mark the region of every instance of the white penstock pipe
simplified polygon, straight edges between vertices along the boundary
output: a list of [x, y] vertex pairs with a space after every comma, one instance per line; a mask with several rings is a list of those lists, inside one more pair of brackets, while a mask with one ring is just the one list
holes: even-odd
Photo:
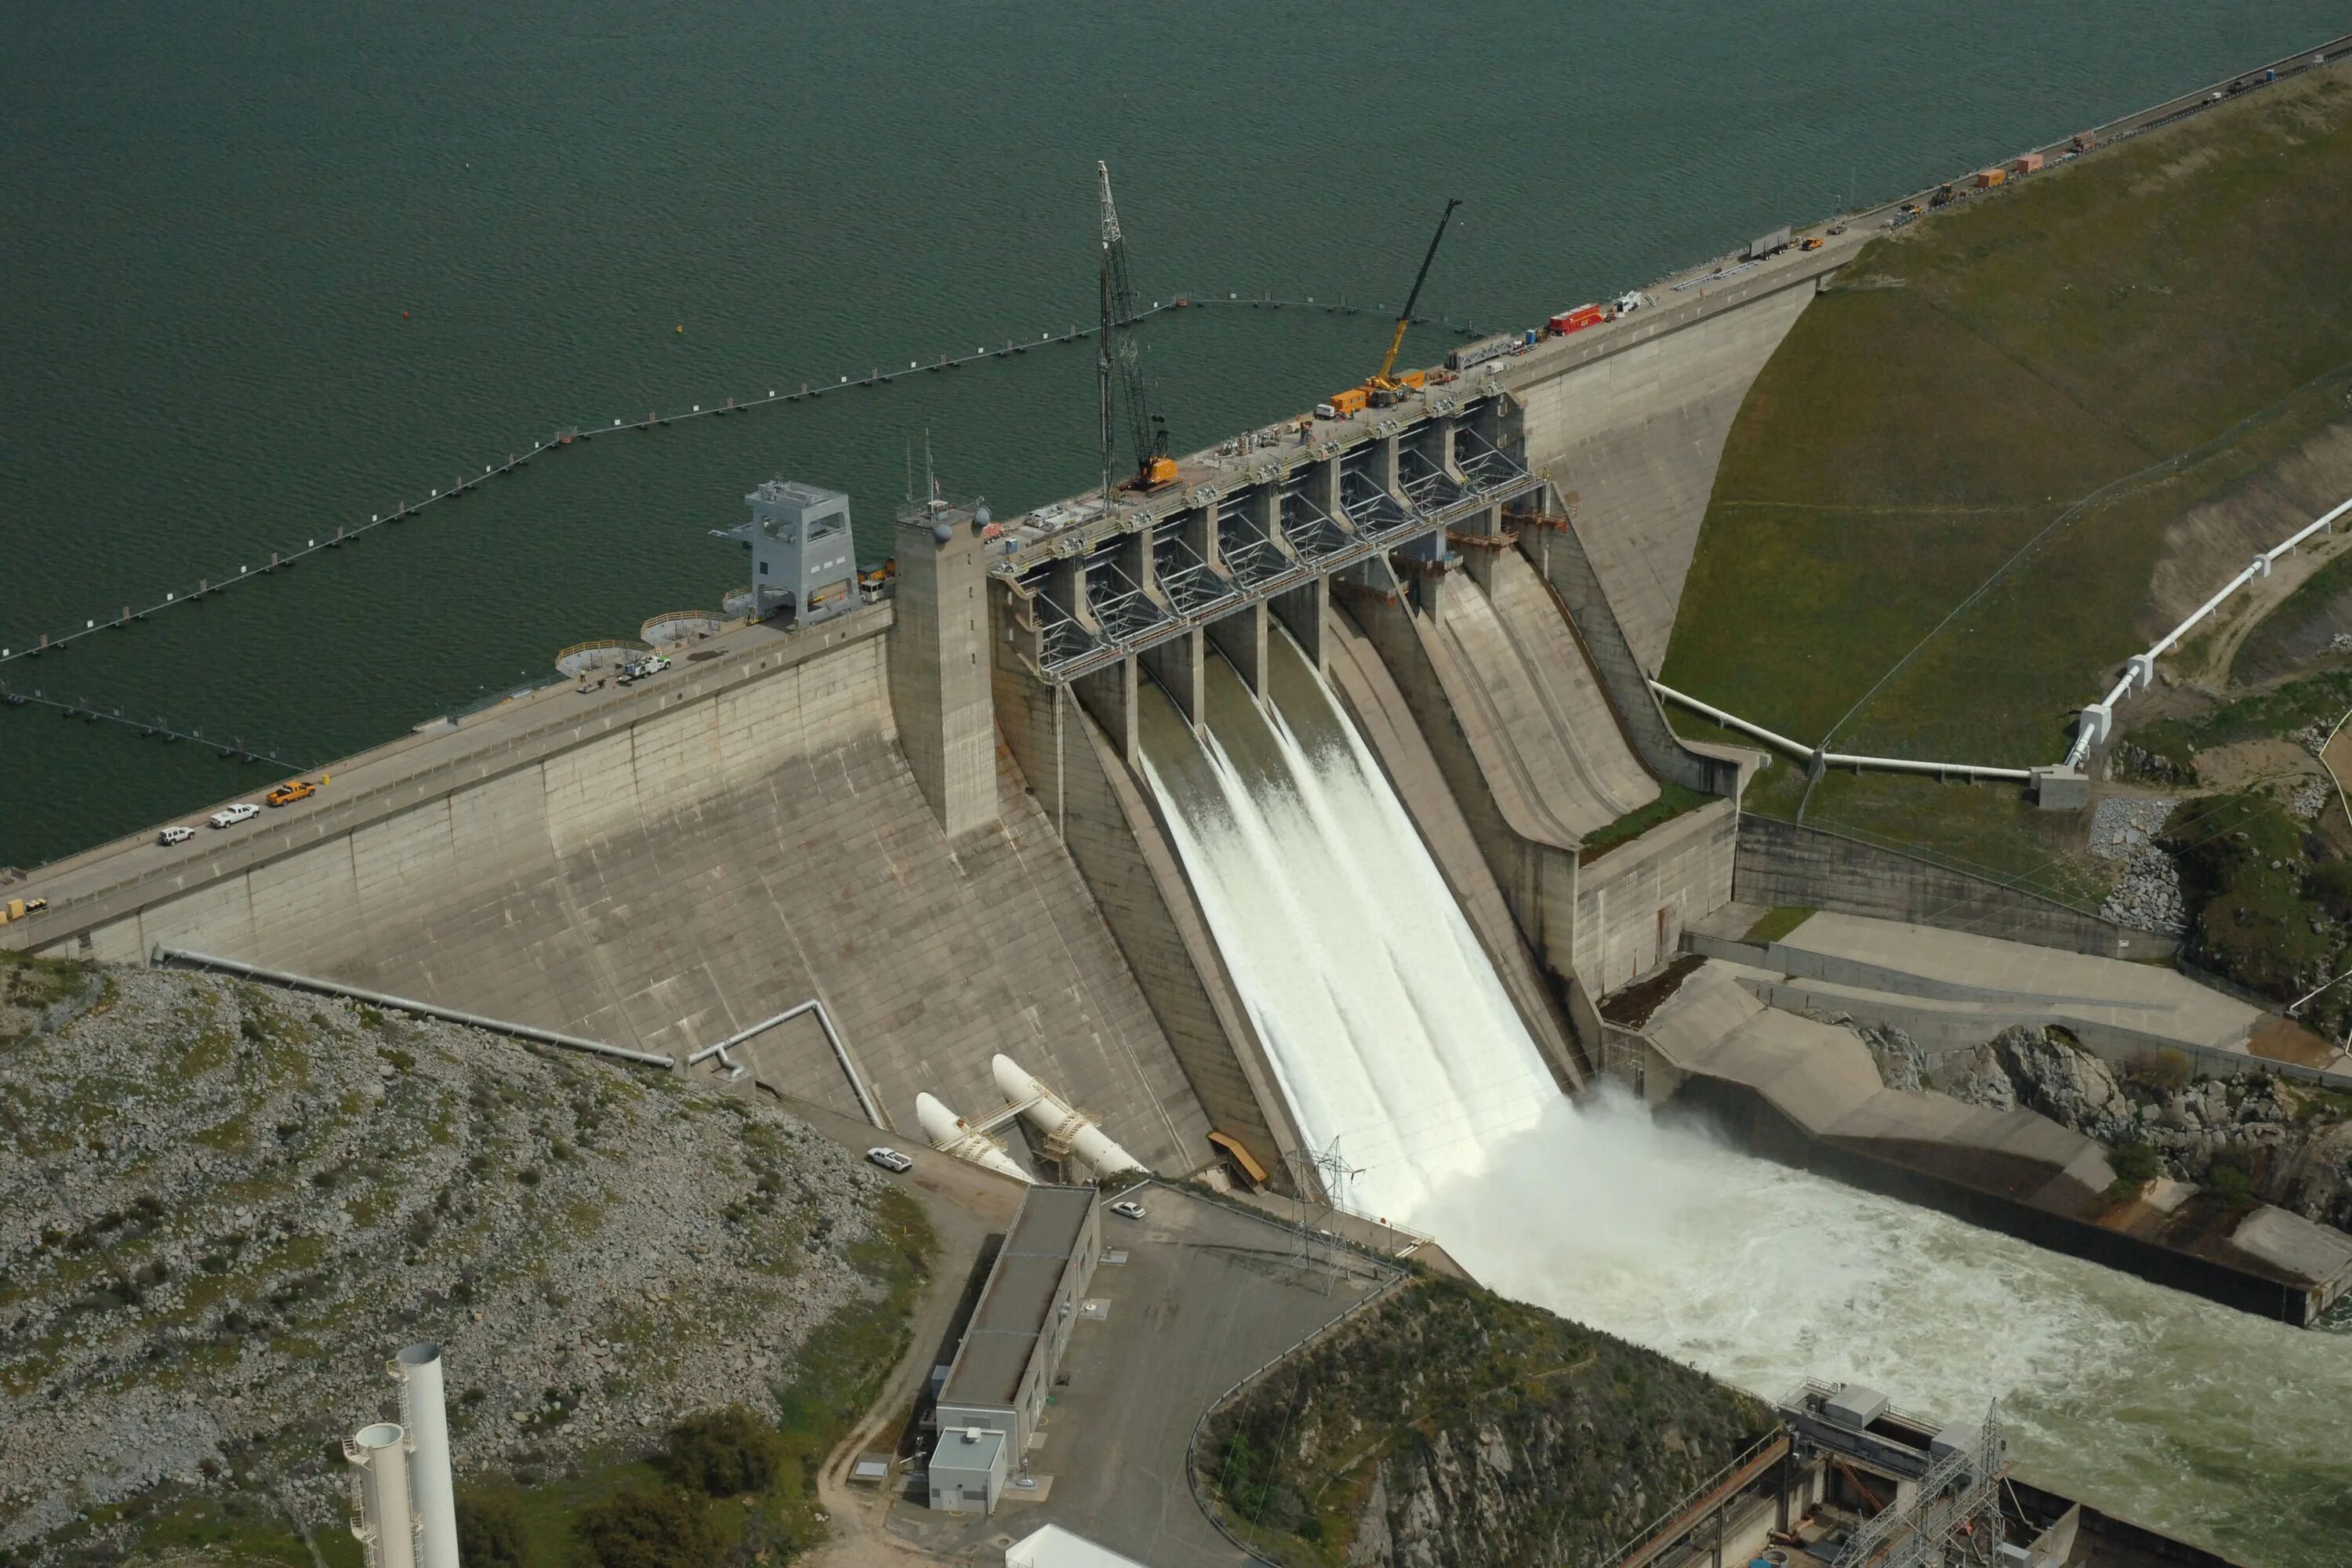
[[362, 1543], [368, 1568], [415, 1568], [415, 1535], [407, 1479], [405, 1434], [399, 1425], [383, 1422], [363, 1428], [344, 1443], [344, 1455], [355, 1469], [358, 1514], [352, 1526], [353, 1536]]
[[917, 1114], [919, 1127], [935, 1149], [1027, 1184], [1034, 1184], [1034, 1179], [982, 1132], [972, 1127], [933, 1096], [924, 1091], [917, 1096]]
[[1066, 1148], [1101, 1179], [1129, 1171], [1148, 1174], [1147, 1167], [1110, 1139], [1090, 1117], [1085, 1116], [1002, 1053], [992, 1058], [992, 1072], [998, 1086], [1010, 1103], [1020, 1107], [1020, 1113], [1044, 1134], [1049, 1149]]
[[418, 1568], [460, 1568], [458, 1552], [442, 1363], [438, 1345], [425, 1341], [401, 1350], [387, 1369], [401, 1384], [401, 1410], [411, 1449], [409, 1488], [419, 1531]]

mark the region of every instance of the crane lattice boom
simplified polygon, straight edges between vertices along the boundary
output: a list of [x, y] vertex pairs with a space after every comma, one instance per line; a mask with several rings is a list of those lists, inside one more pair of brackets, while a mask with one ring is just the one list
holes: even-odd
[[1175, 479], [1174, 464], [1168, 458], [1164, 421], [1150, 412], [1138, 339], [1118, 329], [1135, 321], [1137, 312], [1127, 249], [1117, 213], [1106, 163], [1097, 163], [1101, 220], [1101, 321], [1098, 357], [1101, 453], [1106, 497], [1114, 489], [1116, 415], [1123, 405], [1134, 458], [1134, 484], [1149, 487]]

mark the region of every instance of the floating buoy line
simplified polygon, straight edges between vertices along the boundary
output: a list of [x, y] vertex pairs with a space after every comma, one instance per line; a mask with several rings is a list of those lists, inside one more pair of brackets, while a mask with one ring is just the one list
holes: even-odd
[[184, 742], [213, 749], [222, 760], [243, 763], [268, 763], [286, 773], [300, 773], [304, 766], [279, 757], [238, 735], [207, 740], [201, 729], [180, 729], [165, 717], [142, 718], [118, 708], [98, 708], [83, 698], [69, 700], [48, 696], [41, 688], [24, 692], [0, 681], [0, 706], [17, 709], [37, 707], [54, 711], [62, 719], [109, 723], [138, 731], [142, 738], [156, 738], [167, 742]]
[[[614, 416], [608, 423], [566, 426], [525, 447], [509, 448], [502, 458], [455, 473], [446, 487], [430, 488], [425, 498], [397, 500], [390, 510], [334, 525], [332, 533], [309, 538], [299, 549], [271, 551], [266, 563], [247, 562], [163, 594], [142, 607], [125, 603], [117, 612], [85, 616], [83, 627], [35, 633], [28, 642], [0, 645], [0, 666], [63, 651], [85, 637], [128, 628], [161, 612], [203, 601], [238, 585], [292, 568], [309, 557], [352, 543], [375, 529], [405, 521], [434, 506], [457, 500], [490, 479], [512, 474], [544, 455], [604, 436], [648, 431], [688, 420], [747, 413], [770, 405], [812, 401], [856, 387], [877, 387], [906, 378], [1027, 353], [1031, 349], [1074, 343], [1093, 337], [1097, 329], [1073, 323], [1065, 332], [1043, 331], [1034, 339], [1008, 339], [997, 346], [981, 345], [967, 354], [942, 353], [929, 361], [909, 360], [904, 369], [872, 366], [864, 376], [840, 375], [831, 384], [803, 382], [789, 389], [769, 388], [763, 396], [731, 397], [666, 414], [650, 410], [641, 417]], [[1136, 312], [1123, 326], [1169, 312], [1210, 305], [1261, 309], [1301, 309], [1351, 315], [1382, 313], [1382, 306], [1328, 298], [1228, 293], [1175, 296]], [[1432, 316], [1413, 319], [1465, 336], [1475, 336], [1476, 326]]]

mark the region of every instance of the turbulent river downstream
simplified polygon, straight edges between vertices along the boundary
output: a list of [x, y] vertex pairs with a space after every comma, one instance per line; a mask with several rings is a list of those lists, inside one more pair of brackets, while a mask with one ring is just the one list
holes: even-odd
[[2352, 1552], [2352, 1334], [2296, 1331], [1822, 1177], [1753, 1158], [1607, 1096], [1580, 1110], [1562, 1097], [1379, 766], [1292, 644], [1276, 641], [1271, 711], [1258, 707], [1228, 666], [1213, 661], [1205, 746], [1157, 689], [1146, 692], [1145, 768], [1305, 1135], [1356, 1168], [1348, 1205], [1429, 1231], [1486, 1283], [1777, 1397], [1804, 1375], [1870, 1382], [1904, 1405], [1958, 1425], [1998, 1400], [2021, 1475], [2252, 1564], [2343, 1564]]

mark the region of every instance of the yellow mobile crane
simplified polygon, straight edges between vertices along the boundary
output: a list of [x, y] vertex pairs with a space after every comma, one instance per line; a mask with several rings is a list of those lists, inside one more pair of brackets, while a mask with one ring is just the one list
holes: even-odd
[[1408, 392], [1422, 388], [1423, 373], [1408, 372], [1403, 377], [1392, 379], [1392, 371], [1420, 293], [1453, 212], [1464, 203], [1458, 198], [1449, 198], [1403, 308], [1396, 321], [1395, 329], [1379, 371], [1360, 386], [1334, 395], [1330, 405], [1341, 416], [1360, 412], [1365, 406], [1388, 406], [1397, 402]]

